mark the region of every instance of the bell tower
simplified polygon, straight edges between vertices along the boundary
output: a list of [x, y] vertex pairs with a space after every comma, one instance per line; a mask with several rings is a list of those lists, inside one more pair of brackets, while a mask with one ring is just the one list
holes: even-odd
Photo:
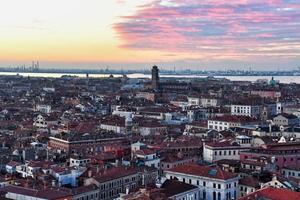
[[152, 89], [154, 89], [158, 90], [159, 88], [159, 70], [157, 66], [155, 64], [152, 68], [151, 73], [152, 71], [152, 77], [151, 81]]

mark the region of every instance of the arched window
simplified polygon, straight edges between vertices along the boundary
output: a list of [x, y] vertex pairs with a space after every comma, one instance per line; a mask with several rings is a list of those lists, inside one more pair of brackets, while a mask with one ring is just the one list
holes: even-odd
[[214, 190], [213, 195], [213, 200], [216, 200], [216, 192]]
[[222, 193], [218, 192], [218, 200], [221, 200], [221, 194]]

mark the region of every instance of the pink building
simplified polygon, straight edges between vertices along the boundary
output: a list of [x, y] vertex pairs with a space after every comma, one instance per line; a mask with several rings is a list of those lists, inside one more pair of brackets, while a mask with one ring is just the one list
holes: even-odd
[[281, 96], [281, 92], [279, 91], [269, 90], [271, 91], [265, 90], [253, 90], [252, 92], [251, 90], [251, 95], [257, 95], [263, 98], [272, 98], [270, 99], [280, 98]]
[[271, 144], [265, 145], [259, 148], [252, 148], [251, 150], [240, 152], [240, 160], [242, 161], [246, 159], [258, 158], [263, 157], [271, 159], [276, 165], [276, 169], [279, 170], [286, 166], [292, 165], [296, 165], [300, 164], [300, 143], [298, 142], [290, 142], [288, 143], [281, 143]]

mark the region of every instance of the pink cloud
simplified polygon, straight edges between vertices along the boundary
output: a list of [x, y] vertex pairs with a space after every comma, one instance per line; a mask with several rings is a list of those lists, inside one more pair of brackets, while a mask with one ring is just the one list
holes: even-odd
[[[149, 5], [140, 7], [134, 15], [130, 16], [123, 16], [120, 22], [114, 24], [114, 28], [123, 42], [121, 48], [147, 49], [161, 51], [165, 52], [188, 53], [224, 58], [224, 57], [245, 58], [251, 59], [250, 56], [257, 56], [257, 54], [253, 53], [253, 49], [258, 49], [271, 43], [275, 43], [278, 45], [291, 45], [288, 40], [284, 40], [284, 38], [291, 38], [300, 44], [300, 36], [296, 30], [300, 30], [300, 25], [293, 22], [300, 21], [300, 9], [298, 4], [293, 3], [283, 0], [233, 0], [229, 1], [209, 0], [200, 1], [196, 0], [174, 0], [170, 2], [177, 6], [163, 6], [159, 0], [158, 0]], [[278, 8], [293, 8], [293, 10], [285, 9], [281, 10]], [[300, 49], [294, 50], [300, 52]]]

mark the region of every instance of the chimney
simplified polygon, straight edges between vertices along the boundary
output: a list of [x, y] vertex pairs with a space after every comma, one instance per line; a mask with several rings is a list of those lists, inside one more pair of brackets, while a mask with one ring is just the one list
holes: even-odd
[[277, 179], [277, 175], [275, 174], [273, 174], [272, 181], [276, 181]]
[[91, 178], [92, 176], [92, 170], [89, 170], [88, 173], [88, 177]]
[[52, 180], [52, 186], [55, 187], [56, 185], [56, 181], [54, 180]]
[[26, 181], [24, 184], [25, 189], [26, 188], [29, 188], [29, 181]]
[[48, 182], [44, 181], [43, 182], [44, 189], [47, 189], [48, 188], [47, 183]]
[[129, 187], [126, 187], [126, 195], [129, 194]]

